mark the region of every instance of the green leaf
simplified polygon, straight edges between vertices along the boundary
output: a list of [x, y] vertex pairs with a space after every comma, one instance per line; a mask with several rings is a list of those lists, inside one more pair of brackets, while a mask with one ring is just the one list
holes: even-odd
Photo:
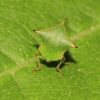
[[[83, 0], [61, 0], [63, 1], [55, 0], [15, 0], [17, 1], [11, 0], [1, 0], [0, 3], [0, 100], [57, 100], [99, 100], [100, 98], [100, 51], [100, 19], [99, 21], [100, 15], [100, 8], [98, 0], [92, 1], [94, 0], [81, 1]], [[77, 49], [71, 49], [70, 51], [77, 63], [70, 63], [70, 65], [66, 65], [62, 68], [63, 72], [63, 76], [59, 76], [59, 75], [52, 66], [50, 68], [44, 65], [42, 70], [35, 73], [31, 71], [36, 67], [35, 54], [37, 50], [34, 45], [35, 41], [35, 37], [32, 31], [34, 29], [39, 29], [48, 28], [55, 25], [60, 22], [65, 17], [69, 18], [68, 19], [71, 36], [73, 41], [75, 41], [79, 48]]]

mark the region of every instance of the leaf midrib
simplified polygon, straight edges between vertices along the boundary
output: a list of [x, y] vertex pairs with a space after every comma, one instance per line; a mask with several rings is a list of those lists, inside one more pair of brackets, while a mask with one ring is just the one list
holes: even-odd
[[14, 73], [21, 69], [30, 65], [35, 62], [35, 59], [33, 58], [26, 61], [24, 61], [21, 63], [16, 65], [15, 67], [8, 70], [6, 70], [0, 73], [0, 77], [2, 77], [9, 74], [12, 75], [16, 74]]

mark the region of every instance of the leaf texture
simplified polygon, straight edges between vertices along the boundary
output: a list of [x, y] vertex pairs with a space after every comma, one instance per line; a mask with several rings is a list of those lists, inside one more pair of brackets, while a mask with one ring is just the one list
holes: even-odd
[[[99, 100], [100, 98], [100, 51], [100, 12], [100, 6], [98, 0], [83, 0], [85, 1], [79, 0], [61, 0], [63, 1], [55, 0], [17, 0], [0, 0], [0, 100], [57, 100]], [[79, 48], [77, 49], [71, 49], [70, 51], [77, 63], [70, 63], [70, 65], [66, 65], [62, 68], [63, 72], [63, 76], [59, 75], [52, 66], [50, 68], [45, 65], [42, 70], [36, 73], [32, 72], [32, 71], [36, 66], [35, 52], [38, 51], [34, 45], [35, 41], [34, 39], [35, 37], [32, 31], [34, 29], [39, 29], [48, 28], [54, 26], [65, 17], [69, 18], [68, 19], [70, 31], [72, 38], [75, 41]]]

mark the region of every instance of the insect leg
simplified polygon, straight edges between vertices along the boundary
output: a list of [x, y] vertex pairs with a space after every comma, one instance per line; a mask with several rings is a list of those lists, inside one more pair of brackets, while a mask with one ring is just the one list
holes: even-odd
[[35, 55], [37, 63], [37, 67], [34, 69], [33, 70], [33, 71], [37, 71], [41, 70], [42, 66], [41, 67], [40, 59], [41, 57], [39, 53], [37, 51], [37, 54]]
[[56, 69], [62, 76], [62, 70], [60, 68], [61, 64], [64, 62], [65, 58], [63, 58], [58, 64], [56, 68]]

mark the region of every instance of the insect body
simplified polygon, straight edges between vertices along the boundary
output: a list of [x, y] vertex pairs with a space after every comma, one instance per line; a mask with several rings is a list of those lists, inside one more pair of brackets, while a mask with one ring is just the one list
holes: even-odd
[[67, 20], [65, 19], [64, 18], [63, 22], [62, 22], [59, 24], [51, 28], [42, 30], [41, 31], [35, 30], [34, 31], [38, 37], [39, 38], [40, 38], [38, 51], [37, 58], [38, 65], [38, 69], [35, 70], [37, 70], [41, 69], [39, 58], [41, 55], [42, 59], [43, 59], [48, 62], [52, 61], [56, 61], [58, 60], [60, 61], [56, 68], [58, 72], [62, 73], [61, 69], [60, 68], [60, 67], [63, 62], [65, 58], [64, 59], [64, 54], [70, 47], [77, 48], [77, 46], [71, 42], [73, 41], [70, 40], [70, 36]]

